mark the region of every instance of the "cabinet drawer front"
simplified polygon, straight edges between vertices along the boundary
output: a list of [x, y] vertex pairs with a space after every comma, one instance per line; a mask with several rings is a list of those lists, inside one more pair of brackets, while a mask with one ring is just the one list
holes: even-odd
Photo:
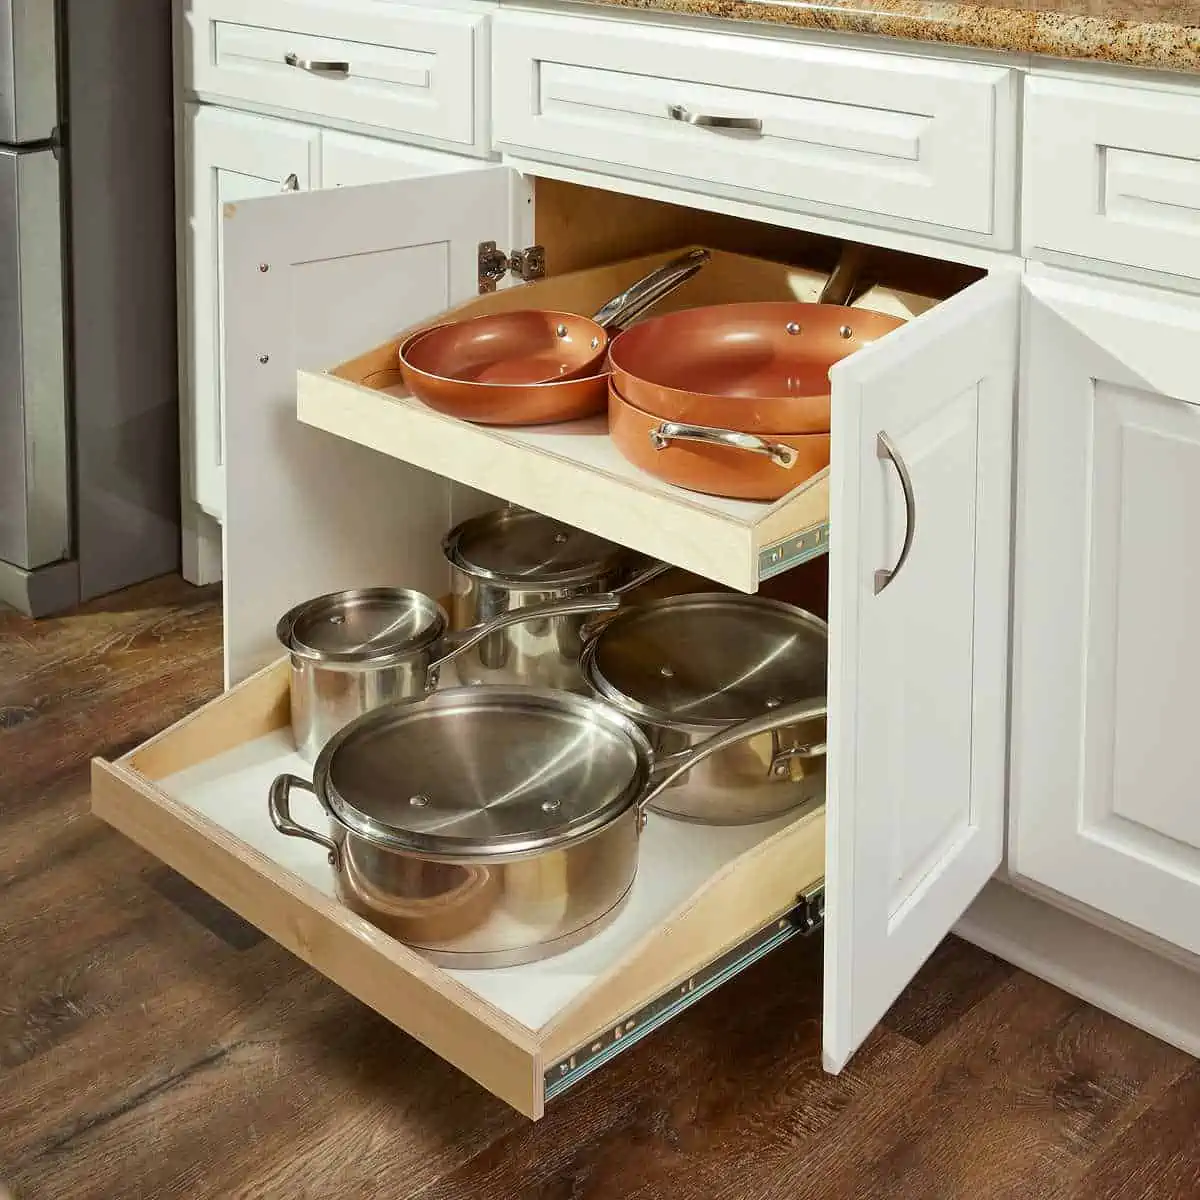
[[[1010, 70], [703, 32], [623, 25], [603, 20], [500, 13], [494, 27], [496, 61], [505, 65], [494, 77], [493, 109], [496, 141], [513, 151], [569, 159], [610, 174], [627, 167], [699, 192], [720, 189], [776, 207], [903, 225], [937, 225], [985, 242], [1008, 236], [1014, 197], [996, 199], [998, 157], [1010, 162], [1015, 120]], [[734, 118], [735, 127], [713, 124], [712, 118]]]
[[[282, 660], [244, 682], [115, 763], [93, 762], [92, 811], [312, 966], [529, 1117], [541, 1117], [546, 1100], [658, 1026], [665, 1018], [801, 930], [789, 917], [798, 898], [821, 883], [824, 866], [824, 807], [752, 827], [705, 827], [653, 817], [641, 838], [638, 876], [620, 915], [599, 936], [551, 959], [501, 970], [444, 970], [359, 917], [336, 900], [331, 868], [321, 847], [277, 833], [267, 816], [267, 790], [277, 773], [312, 773], [294, 752], [288, 730], [288, 663]], [[296, 820], [319, 829], [329, 818], [302, 792], [292, 800]]]
[[268, 0], [254, 5], [252, 21], [238, 0], [195, 0], [191, 10], [192, 44], [188, 83], [199, 94], [235, 99], [459, 145], [474, 146], [478, 133], [474, 79], [478, 34], [485, 18], [465, 12], [433, 12], [391, 5], [299, 3], [294, 0]]
[[1037, 77], [1029, 80], [1025, 114], [1026, 173], [1025, 220], [1026, 253], [1033, 257], [1046, 250], [1185, 277], [1200, 278], [1200, 97]]

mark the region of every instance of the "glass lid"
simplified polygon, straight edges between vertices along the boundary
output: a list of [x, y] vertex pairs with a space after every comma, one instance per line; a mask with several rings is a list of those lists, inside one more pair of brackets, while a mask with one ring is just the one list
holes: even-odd
[[560, 584], [585, 580], [613, 569], [624, 552], [620, 547], [606, 540], [530, 511], [518, 508], [507, 508], [488, 513], [460, 524], [445, 539], [444, 550], [450, 561], [471, 575], [502, 583], [533, 585], [541, 583]]
[[624, 610], [606, 624], [585, 651], [584, 670], [597, 690], [632, 716], [658, 724], [716, 728], [757, 716], [784, 705], [827, 694], [827, 625], [808, 612], [780, 601], [738, 594], [706, 593], [672, 597]]
[[563, 844], [598, 829], [630, 806], [647, 783], [650, 746], [634, 724], [601, 702], [550, 690], [502, 687], [445, 689], [425, 699], [381, 708], [353, 722], [329, 743], [316, 764], [315, 786], [337, 818], [354, 832], [386, 846], [411, 853], [456, 859], [519, 854]]
[[420, 649], [443, 635], [448, 620], [438, 604], [423, 593], [404, 589], [373, 588], [344, 591], [321, 596], [296, 607], [280, 621], [277, 633], [285, 646], [296, 653], [325, 661], [351, 662], [377, 659]]

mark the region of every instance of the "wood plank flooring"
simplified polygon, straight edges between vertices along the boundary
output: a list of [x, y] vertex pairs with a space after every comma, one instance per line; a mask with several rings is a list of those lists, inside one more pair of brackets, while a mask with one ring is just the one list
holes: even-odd
[[73, 616], [36, 623], [0, 614], [0, 1180], [21, 1200], [367, 1197], [461, 1200], [782, 1200], [880, 1197], [961, 1200], [1141, 1200], [1200, 1196], [1200, 1068], [1191, 1058], [955, 939], [947, 940], [844, 1074], [834, 1079], [820, 1071], [820, 944], [792, 942], [552, 1104], [543, 1123], [530, 1124], [87, 813], [87, 762], [91, 755], [115, 756], [170, 723], [219, 689], [219, 595], [166, 579], [89, 606]]

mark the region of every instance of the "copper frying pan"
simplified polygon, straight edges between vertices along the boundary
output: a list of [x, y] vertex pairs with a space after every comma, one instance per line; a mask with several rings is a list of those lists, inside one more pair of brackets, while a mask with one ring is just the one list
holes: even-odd
[[830, 436], [828, 432], [761, 437], [735, 430], [666, 421], [635, 406], [620, 394], [614, 381], [609, 390], [609, 432], [614, 445], [628, 461], [664, 481], [692, 491], [737, 499], [770, 501], [778, 499], [830, 464]]
[[711, 257], [705, 249], [695, 249], [661, 266], [610, 300], [591, 318], [568, 312], [530, 309], [494, 314], [442, 325], [407, 343], [403, 363], [427, 376], [467, 383], [514, 385], [540, 384], [601, 374], [611, 336], [692, 277]]
[[904, 323], [898, 317], [831, 304], [784, 302], [719, 305], [675, 312], [643, 322], [614, 339], [609, 352], [614, 384], [625, 399], [648, 413], [665, 420], [764, 434], [828, 432], [830, 425], [829, 367]]

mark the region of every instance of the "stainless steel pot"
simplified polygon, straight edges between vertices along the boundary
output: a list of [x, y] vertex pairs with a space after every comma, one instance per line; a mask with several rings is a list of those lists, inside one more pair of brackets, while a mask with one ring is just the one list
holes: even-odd
[[[661, 763], [684, 755], [716, 733], [826, 691], [828, 631], [825, 622], [797, 607], [763, 597], [718, 593], [702, 593], [667, 598], [625, 609], [592, 628], [580, 664], [591, 692], [640, 725]], [[677, 777], [676, 784], [656, 798], [655, 810], [679, 819], [716, 824], [744, 824], [777, 817], [825, 791], [825, 712], [824, 707], [800, 720], [779, 724], [733, 744]]]
[[[331, 740], [318, 758], [311, 783], [289, 774], [276, 778], [269, 793], [270, 818], [281, 833], [315, 842], [327, 851], [340, 899], [355, 912], [445, 966], [472, 968], [511, 965], [552, 956], [591, 937], [616, 917], [634, 882], [645, 809], [678, 775], [745, 738], [758, 738], [777, 726], [800, 723], [823, 711], [824, 701], [783, 708], [717, 734], [659, 775], [650, 744], [635, 722], [600, 701], [548, 689], [467, 687], [440, 691], [419, 702], [391, 705], [354, 721]], [[313, 792], [329, 819], [329, 834], [300, 825], [290, 814], [291, 792], [298, 787]]]
[[[490, 512], [457, 525], [444, 539], [443, 550], [452, 570], [451, 628], [469, 627], [524, 608], [574, 596], [596, 593], [623, 594], [669, 570], [668, 564], [638, 560], [620, 546], [528, 510], [512, 507]], [[540, 686], [587, 692], [579, 667], [584, 616], [572, 613], [509, 626], [485, 638], [455, 662], [460, 683]]]
[[423, 696], [438, 685], [441, 667], [502, 628], [527, 621], [542, 622], [615, 610], [621, 601], [614, 595], [598, 594], [567, 598], [499, 614], [484, 623], [448, 634], [448, 618], [439, 604], [421, 592], [393, 588], [369, 588], [330, 593], [293, 608], [278, 622], [277, 635], [290, 657], [291, 726], [297, 750], [312, 763], [330, 738], [355, 718], [389, 703]]

